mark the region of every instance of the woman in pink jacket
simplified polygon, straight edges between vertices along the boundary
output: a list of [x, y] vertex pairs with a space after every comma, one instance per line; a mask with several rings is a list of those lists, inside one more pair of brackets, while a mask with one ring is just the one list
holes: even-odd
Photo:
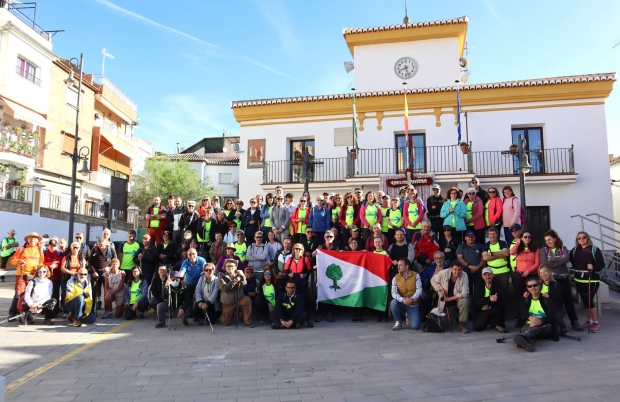
[[523, 225], [524, 222], [521, 222], [521, 203], [515, 195], [511, 186], [504, 186], [502, 192], [504, 197], [503, 199], [502, 218], [504, 234], [506, 243], [510, 245], [514, 238], [510, 229], [512, 225], [517, 224]]
[[[530, 232], [524, 231], [514, 245], [510, 250], [510, 255], [516, 255], [516, 271], [521, 277], [521, 283], [513, 284], [515, 287], [515, 293], [519, 295], [526, 291], [525, 286], [528, 276], [532, 275], [536, 276], [540, 263], [540, 254], [537, 247], [534, 243]], [[521, 289], [516, 289], [520, 285]]]

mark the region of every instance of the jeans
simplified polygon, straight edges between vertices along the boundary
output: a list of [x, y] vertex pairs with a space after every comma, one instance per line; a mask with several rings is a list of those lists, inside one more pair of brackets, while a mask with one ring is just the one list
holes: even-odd
[[96, 318], [94, 310], [97, 307], [94, 305], [92, 306], [93, 308], [88, 316], [85, 319], [79, 318], [84, 314], [84, 310], [85, 302], [84, 297], [85, 296], [81, 295], [67, 303], [65, 307], [68, 312], [73, 312], [73, 316], [80, 319], [82, 323], [87, 324], [91, 324], [95, 322]]
[[571, 323], [578, 320], [575, 309], [572, 297], [572, 292], [570, 280], [568, 277], [562, 278], [556, 276], [555, 278], [558, 283], [562, 288], [562, 295], [564, 307], [567, 315], [570, 319]]
[[149, 303], [147, 299], [142, 299], [144, 300], [140, 300], [135, 304], [137, 304], [136, 311], [132, 310], [133, 304], [129, 304], [125, 305], [125, 309], [124, 314], [126, 320], [131, 320], [136, 318], [137, 315], [140, 318], [145, 318], [143, 313], [149, 309]]
[[395, 321], [400, 321], [401, 313], [406, 312], [410, 327], [415, 330], [419, 329], [420, 321], [420, 313], [418, 305], [414, 306], [407, 306], [403, 303], [395, 299], [393, 299], [390, 304], [390, 308], [394, 317]]
[[482, 331], [486, 329], [487, 325], [490, 325], [493, 329], [496, 325], [505, 328], [506, 326], [504, 321], [505, 311], [505, 305], [493, 304], [491, 310], [483, 310], [476, 312], [473, 322], [475, 331]]

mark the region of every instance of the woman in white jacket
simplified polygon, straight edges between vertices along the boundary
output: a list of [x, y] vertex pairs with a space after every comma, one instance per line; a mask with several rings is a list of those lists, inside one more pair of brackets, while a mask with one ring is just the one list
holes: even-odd
[[49, 279], [49, 269], [44, 265], [38, 265], [36, 278], [30, 281], [27, 286], [25, 291], [24, 300], [30, 310], [27, 316], [27, 322], [33, 324], [35, 320], [35, 314], [36, 314], [42, 311], [45, 315], [45, 319], [44, 323], [47, 325], [54, 325], [53, 314], [53, 310], [57, 302], [56, 300], [52, 298], [53, 288], [53, 284]]

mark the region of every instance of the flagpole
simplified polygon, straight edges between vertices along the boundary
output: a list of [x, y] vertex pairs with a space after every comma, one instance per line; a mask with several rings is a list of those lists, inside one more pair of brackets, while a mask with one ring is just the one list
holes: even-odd
[[409, 167], [413, 173], [413, 141], [410, 140], [409, 135], [409, 119], [408, 112], [407, 89], [407, 83], [403, 81], [404, 91], [405, 102], [404, 111], [404, 118], [405, 136], [406, 142]]
[[457, 132], [458, 134], [457, 145], [460, 144], [462, 136], [461, 135], [461, 115], [460, 94], [460, 84], [461, 84], [459, 80], [455, 80], [456, 84], [457, 102]]
[[351, 88], [352, 93], [353, 109], [353, 129], [354, 143], [353, 145], [356, 150], [358, 148], [358, 144], [357, 119], [355, 91], [355, 88]]

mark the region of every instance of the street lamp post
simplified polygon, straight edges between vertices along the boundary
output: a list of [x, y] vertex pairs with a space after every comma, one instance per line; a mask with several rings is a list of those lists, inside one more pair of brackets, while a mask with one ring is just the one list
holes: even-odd
[[298, 179], [304, 180], [304, 193], [308, 192], [309, 188], [310, 174], [311, 166], [317, 165], [321, 165], [325, 162], [319, 161], [311, 161], [309, 152], [308, 147], [303, 148], [302, 162], [291, 162], [291, 165], [297, 166], [301, 166], [301, 171]]
[[[83, 66], [84, 56], [82, 52], [80, 56], [79, 65], [79, 77], [76, 108], [76, 119], [74, 139], [74, 149], [72, 154], [64, 153], [66, 155], [71, 157], [72, 161], [72, 169], [71, 188], [69, 218], [69, 229], [68, 238], [70, 242], [73, 237], [73, 234], [75, 218], [75, 210], [76, 200], [75, 198], [77, 167], [79, 161], [83, 161], [83, 166], [80, 172], [83, 176], [87, 176], [90, 172], [88, 168], [88, 156], [90, 152], [89, 148], [85, 146], [78, 150], [79, 132], [79, 119], [80, 111], [81, 91], [83, 76]], [[70, 68], [69, 77], [64, 81], [67, 87], [71, 87], [76, 83], [73, 74], [72, 61], [78, 59], [70, 59]]]
[[[525, 179], [525, 174], [529, 174], [532, 168], [529, 162], [529, 160], [526, 149], [526, 141], [523, 135], [519, 135], [516, 152], [508, 151], [502, 151], [502, 154], [508, 155], [517, 156], [518, 166], [520, 181], [520, 190], [521, 204], [523, 209], [526, 209]], [[526, 222], [522, 222], [523, 229], [525, 228]]]

